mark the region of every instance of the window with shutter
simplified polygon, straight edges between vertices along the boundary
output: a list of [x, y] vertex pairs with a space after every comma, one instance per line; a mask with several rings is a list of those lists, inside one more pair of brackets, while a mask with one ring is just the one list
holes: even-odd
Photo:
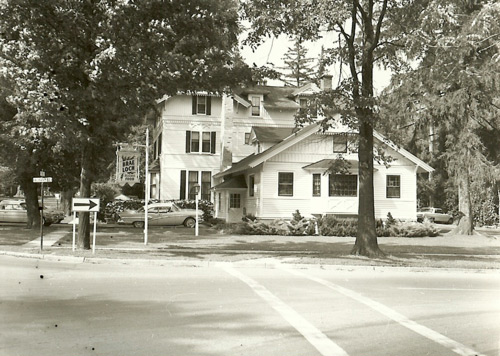
[[211, 115], [211, 97], [209, 96], [192, 96], [192, 114], [195, 115]]

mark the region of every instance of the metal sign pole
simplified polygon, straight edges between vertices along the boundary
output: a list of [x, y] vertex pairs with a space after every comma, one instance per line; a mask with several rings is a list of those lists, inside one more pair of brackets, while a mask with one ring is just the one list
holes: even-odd
[[44, 185], [42, 181], [41, 184], [41, 208], [40, 213], [41, 217], [40, 218], [40, 249], [43, 250], [43, 223], [44, 225], [43, 218], [44, 200]]
[[97, 212], [94, 212], [94, 218], [93, 235], [93, 249], [92, 253], [95, 254], [96, 237], [96, 230], [97, 216]]
[[149, 165], [149, 156], [148, 152], [149, 142], [149, 129], [150, 128], [146, 127], [146, 144], [145, 153], [146, 157], [145, 168], [145, 211], [144, 234], [144, 244], [147, 245], [148, 241], [148, 203], [150, 194], [149, 189], [149, 171], [148, 173]]
[[73, 253], [75, 251], [75, 247], [76, 233], [76, 211], [73, 211], [73, 222], [72, 220], [73, 228], [73, 234], [72, 249]]

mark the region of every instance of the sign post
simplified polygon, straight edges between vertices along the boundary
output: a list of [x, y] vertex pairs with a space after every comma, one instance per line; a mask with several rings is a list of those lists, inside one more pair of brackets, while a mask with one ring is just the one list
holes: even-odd
[[40, 249], [43, 250], [43, 233], [44, 217], [43, 213], [44, 205], [44, 182], [48, 183], [52, 182], [52, 177], [45, 177], [45, 173], [42, 169], [42, 171], [40, 171], [40, 177], [34, 177], [33, 180], [34, 183], [41, 183], [41, 198], [40, 219]]
[[96, 233], [97, 213], [99, 210], [100, 204], [100, 200], [97, 198], [73, 198], [72, 204], [73, 216], [73, 221], [74, 225], [73, 226], [73, 251], [75, 250], [76, 220], [76, 212], [94, 212], [94, 218], [93, 239], [93, 244], [92, 253], [95, 254], [96, 237]]

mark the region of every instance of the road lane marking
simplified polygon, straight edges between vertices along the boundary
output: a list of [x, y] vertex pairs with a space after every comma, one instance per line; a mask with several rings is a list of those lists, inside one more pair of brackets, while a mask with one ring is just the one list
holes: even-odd
[[256, 281], [229, 266], [221, 266], [225, 271], [231, 275], [237, 278], [249, 286], [252, 290], [269, 304], [291, 325], [306, 338], [309, 343], [313, 346], [324, 356], [348, 356], [345, 350], [344, 350], [289, 306]]
[[368, 306], [378, 312], [395, 321], [401, 325], [437, 343], [452, 350], [454, 352], [463, 356], [485, 356], [485, 355], [473, 350], [466, 346], [439, 333], [431, 329], [419, 324], [394, 310], [382, 304], [364, 296], [352, 290], [340, 286], [325, 280], [302, 273], [278, 263], [276, 267], [287, 272], [297, 276], [311, 280], [323, 285], [330, 289], [340, 293]]
[[428, 288], [408, 287], [399, 287], [396, 289], [403, 290], [417, 290], [438, 291], [457, 291], [484, 292], [496, 292], [496, 293], [500, 292], [500, 289], [483, 289], [463, 288]]

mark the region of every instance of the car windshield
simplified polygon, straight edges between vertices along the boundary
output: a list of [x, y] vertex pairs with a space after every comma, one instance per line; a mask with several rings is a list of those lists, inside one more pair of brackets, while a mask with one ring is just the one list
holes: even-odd
[[422, 212], [429, 212], [432, 210], [429, 208], [423, 208], [419, 210]]

